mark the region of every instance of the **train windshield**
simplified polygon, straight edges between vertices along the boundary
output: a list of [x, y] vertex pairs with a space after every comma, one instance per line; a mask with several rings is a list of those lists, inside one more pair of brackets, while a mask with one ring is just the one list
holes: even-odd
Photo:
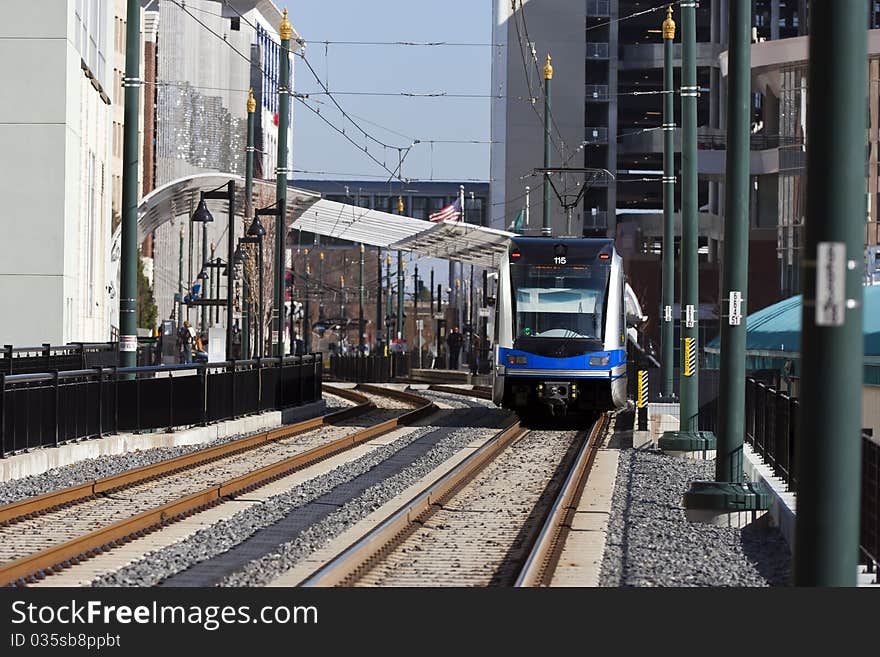
[[604, 339], [604, 325], [603, 318], [609, 278], [610, 266], [604, 263], [585, 265], [545, 265], [511, 264], [511, 277], [513, 288], [515, 337]]

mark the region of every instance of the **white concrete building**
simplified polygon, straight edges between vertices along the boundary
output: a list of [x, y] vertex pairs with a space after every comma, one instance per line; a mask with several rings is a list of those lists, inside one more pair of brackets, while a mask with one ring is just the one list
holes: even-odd
[[76, 340], [100, 342], [109, 338], [107, 270], [109, 264], [112, 91], [113, 9], [103, 0], [33, 0], [9, 6], [0, 23], [0, 74], [5, 92], [0, 96], [0, 189], [3, 206], [0, 228], [0, 342], [24, 346], [47, 342], [55, 344]]

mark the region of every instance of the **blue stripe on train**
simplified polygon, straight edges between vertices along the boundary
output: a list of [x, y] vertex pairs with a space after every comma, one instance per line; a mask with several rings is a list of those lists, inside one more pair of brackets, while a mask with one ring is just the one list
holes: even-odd
[[[497, 363], [506, 367], [511, 375], [519, 368], [528, 369], [596, 370], [604, 370], [626, 364], [626, 349], [592, 352], [577, 356], [559, 358], [535, 355], [521, 350], [499, 347]], [[589, 362], [589, 357], [604, 356], [609, 356], [608, 364], [591, 366]], [[526, 363], [511, 364], [507, 361], [509, 356], [526, 356]]]

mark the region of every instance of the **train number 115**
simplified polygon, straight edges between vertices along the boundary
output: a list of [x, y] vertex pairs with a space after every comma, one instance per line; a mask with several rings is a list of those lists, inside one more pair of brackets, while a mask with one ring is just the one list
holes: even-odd
[[555, 256], [554, 259], [555, 264], [560, 265], [564, 265], [568, 262], [565, 256]]

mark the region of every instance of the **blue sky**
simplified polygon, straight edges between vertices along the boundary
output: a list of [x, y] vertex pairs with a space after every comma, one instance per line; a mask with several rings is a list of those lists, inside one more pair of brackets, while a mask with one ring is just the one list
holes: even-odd
[[[306, 56], [319, 76], [329, 84], [330, 91], [489, 94], [492, 47], [350, 45], [332, 44], [336, 41], [428, 42], [491, 43], [491, 0], [446, 0], [440, 3], [423, 0], [303, 0], [287, 5], [294, 28], [307, 41]], [[414, 140], [489, 140], [489, 98], [416, 98], [393, 96], [338, 95], [335, 99], [374, 137], [394, 147], [408, 147]], [[386, 180], [389, 174], [298, 102], [294, 104], [294, 168], [332, 174], [294, 173], [296, 178], [337, 178], [354, 179], [369, 173]], [[447, 180], [489, 179], [489, 144], [416, 144], [402, 165], [404, 178]], [[345, 126], [347, 134], [392, 170], [398, 165], [398, 150], [385, 148], [364, 138], [357, 128], [346, 121], [325, 95], [314, 95], [323, 115], [339, 127]], [[297, 93], [322, 91], [303, 61], [298, 57], [294, 61]], [[378, 124], [401, 134], [395, 134], [372, 124]]]

